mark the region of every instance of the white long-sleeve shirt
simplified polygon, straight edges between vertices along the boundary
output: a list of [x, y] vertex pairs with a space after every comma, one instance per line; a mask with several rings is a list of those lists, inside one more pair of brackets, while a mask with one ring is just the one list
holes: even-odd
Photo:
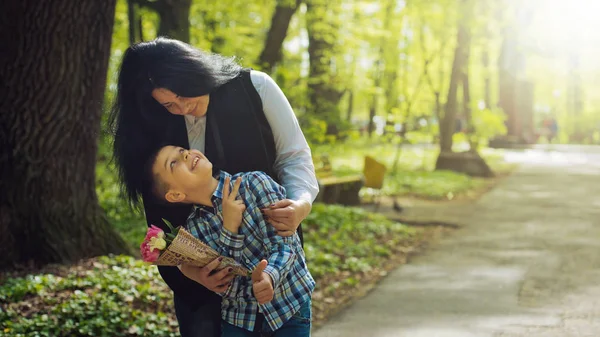
[[[252, 82], [262, 101], [264, 113], [273, 133], [276, 149], [276, 155], [274, 169], [287, 192], [287, 198], [295, 200], [305, 200], [312, 204], [319, 191], [310, 149], [290, 104], [282, 91], [270, 76], [262, 72], [252, 70], [250, 74]], [[204, 152], [205, 146], [206, 116], [198, 118], [185, 115], [189, 143], [191, 148]]]

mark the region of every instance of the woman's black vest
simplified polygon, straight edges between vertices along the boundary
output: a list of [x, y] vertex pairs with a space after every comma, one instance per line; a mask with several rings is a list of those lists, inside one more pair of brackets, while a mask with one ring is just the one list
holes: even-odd
[[[263, 171], [277, 181], [277, 177], [273, 169], [276, 153], [276, 149], [272, 131], [264, 114], [261, 99], [250, 79], [250, 70], [243, 70], [239, 76], [222, 86], [211, 94], [207, 113], [205, 143], [205, 154], [212, 163], [215, 171], [221, 169], [231, 174], [250, 171]], [[191, 306], [195, 307], [208, 302], [218, 303], [219, 297], [199, 284], [187, 278], [175, 267], [159, 267], [160, 274], [171, 289]], [[167, 219], [174, 225], [184, 225], [191, 211], [191, 205], [161, 205], [154, 203], [148, 198], [144, 198], [144, 206], [148, 225], [153, 224], [159, 226], [163, 223], [161, 218]], [[186, 125], [183, 116], [174, 116], [163, 139], [160, 143], [174, 145], [189, 148]]]

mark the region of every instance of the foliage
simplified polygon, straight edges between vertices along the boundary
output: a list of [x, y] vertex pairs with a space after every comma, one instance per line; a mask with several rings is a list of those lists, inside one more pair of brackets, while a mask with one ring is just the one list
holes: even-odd
[[334, 139], [330, 136], [326, 134], [327, 128], [327, 122], [316, 118], [306, 118], [302, 115], [299, 120], [303, 133], [309, 144], [318, 144], [333, 143]]
[[415, 230], [401, 224], [390, 221], [380, 214], [370, 213], [358, 208], [320, 204], [316, 203], [313, 207], [311, 213], [303, 223], [306, 256], [313, 276], [318, 279], [328, 274], [349, 271], [353, 273], [368, 272], [372, 266], [377, 264], [391, 255], [395, 245], [415, 234]]
[[562, 118], [559, 122], [559, 132], [562, 142], [570, 142], [584, 144], [600, 144], [600, 113], [596, 112], [595, 113], [587, 112], [577, 116], [570, 116], [567, 118]]
[[[21, 337], [40, 336], [48, 337], [101, 336], [143, 336], [147, 335], [176, 337], [176, 321], [171, 313], [166, 313], [172, 306], [171, 294], [161, 280], [158, 271], [131, 257], [100, 257], [90, 268], [75, 269], [64, 277], [50, 274], [32, 275], [22, 278], [9, 279], [0, 286], [0, 302], [5, 309], [0, 312], [0, 332], [7, 336]], [[24, 303], [29, 309], [24, 316], [18, 303]]]
[[[376, 116], [395, 123], [411, 123], [414, 118], [423, 117], [435, 124], [446, 97], [456, 33], [456, 22], [464, 16], [456, 0], [410, 1], [372, 0], [359, 2], [344, 0], [329, 2], [312, 0], [302, 2], [285, 34], [281, 60], [271, 73], [282, 88], [298, 115], [309, 128], [319, 123], [335, 121], [335, 127], [343, 131], [367, 122], [372, 108]], [[230, 0], [208, 3], [193, 0], [190, 14], [190, 35], [192, 44], [205, 50], [237, 57], [244, 66], [260, 69], [258, 58], [264, 45], [276, 4], [291, 0], [248, 1]], [[475, 106], [484, 101], [487, 108], [496, 106], [498, 102], [498, 61], [501, 51], [503, 31], [515, 22], [514, 8], [503, 2], [485, 0], [472, 3], [475, 16], [466, 23], [473, 36], [469, 65], [471, 98]], [[556, 69], [557, 59], [538, 54], [529, 56], [534, 62], [528, 62], [528, 71], [535, 82], [536, 113], [551, 113], [559, 118], [561, 141], [593, 143], [599, 136], [590, 126], [596, 124], [598, 112], [585, 110], [576, 114], [569, 106], [568, 87], [572, 81], [566, 81], [584, 69], [575, 69], [570, 73]], [[117, 4], [107, 90], [107, 101], [115, 90], [116, 71], [123, 52], [128, 45], [127, 0], [119, 0]], [[499, 122], [500, 112], [472, 109], [476, 135], [481, 145], [491, 136], [504, 132]], [[144, 38], [148, 40], [155, 37], [158, 18], [152, 11], [141, 9]], [[315, 37], [325, 48], [312, 57], [314, 65], [310, 61], [309, 40]], [[321, 144], [331, 141], [322, 137], [319, 128], [308, 132], [311, 143]], [[581, 78], [580, 87], [593, 86], [594, 74]], [[439, 128], [420, 130], [434, 140]], [[583, 90], [584, 100], [592, 102], [597, 97]]]
[[479, 142], [494, 138], [496, 136], [506, 134], [506, 128], [505, 123], [506, 117], [501, 109], [473, 109], [472, 120], [473, 118], [474, 136], [478, 138]]
[[[68, 272], [48, 273], [15, 278], [7, 278], [0, 286], [0, 336], [28, 337], [33, 336], [63, 337], [104, 336], [108, 337], [119, 336], [178, 336], [176, 320], [172, 311], [173, 304], [170, 291], [162, 281], [156, 268], [131, 257], [115, 256], [102, 258], [70, 268]], [[312, 273], [318, 284], [323, 278], [347, 271], [353, 275], [370, 271], [371, 266], [377, 266], [392, 254], [396, 246], [415, 237], [417, 231], [398, 223], [393, 223], [382, 216], [359, 209], [315, 204], [311, 214], [304, 223], [306, 256]], [[141, 240], [142, 234], [135, 241]]]

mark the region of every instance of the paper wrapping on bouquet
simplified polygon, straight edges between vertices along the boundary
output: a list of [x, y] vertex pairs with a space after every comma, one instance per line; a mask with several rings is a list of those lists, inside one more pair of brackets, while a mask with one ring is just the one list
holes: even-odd
[[[159, 257], [153, 264], [163, 266], [176, 266], [184, 263], [200, 267], [203, 267], [220, 256], [216, 251], [181, 227], [176, 236], [170, 245], [161, 253]], [[232, 273], [243, 276], [249, 276], [249, 271], [233, 259], [224, 256], [216, 270], [230, 267], [233, 269]]]

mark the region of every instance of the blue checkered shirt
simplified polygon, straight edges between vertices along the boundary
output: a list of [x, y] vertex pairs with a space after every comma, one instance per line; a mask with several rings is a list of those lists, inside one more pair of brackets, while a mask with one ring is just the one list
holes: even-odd
[[[218, 178], [219, 183], [212, 197], [213, 207], [196, 205], [188, 219], [186, 226], [189, 232], [206, 243], [222, 255], [232, 257], [251, 271], [263, 258], [269, 262], [265, 272], [273, 279], [274, 297], [272, 301], [259, 305], [253, 294], [251, 278], [236, 276], [227, 291], [222, 294], [222, 319], [235, 326], [253, 331], [258, 312], [263, 314], [270, 329], [275, 331], [291, 318], [305, 301], [309, 299], [315, 287], [315, 283], [308, 269], [298, 235], [284, 237], [277, 235], [274, 228], [264, 220], [260, 210], [286, 197], [285, 189], [263, 172], [252, 172], [233, 175], [221, 171]], [[238, 198], [244, 200], [246, 207], [241, 225], [236, 235], [222, 227], [222, 194], [225, 178], [230, 176], [230, 191], [237, 177], [242, 176], [242, 183], [239, 189]]]

